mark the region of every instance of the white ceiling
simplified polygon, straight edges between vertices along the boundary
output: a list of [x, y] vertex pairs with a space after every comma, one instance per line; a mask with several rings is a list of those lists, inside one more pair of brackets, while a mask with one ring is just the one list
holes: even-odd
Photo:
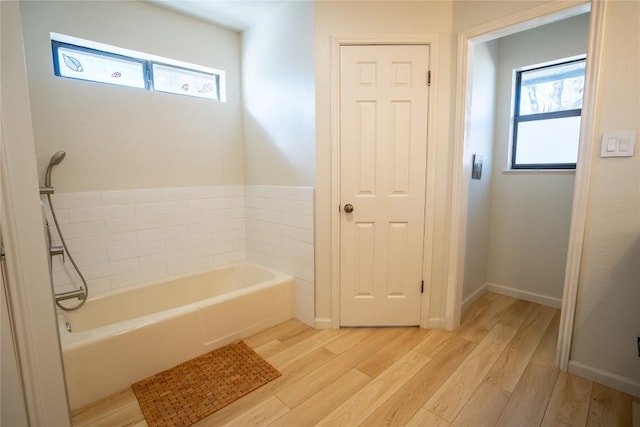
[[149, 3], [209, 22], [237, 31], [242, 31], [248, 29], [253, 25], [271, 9], [283, 3], [283, 0], [147, 0]]

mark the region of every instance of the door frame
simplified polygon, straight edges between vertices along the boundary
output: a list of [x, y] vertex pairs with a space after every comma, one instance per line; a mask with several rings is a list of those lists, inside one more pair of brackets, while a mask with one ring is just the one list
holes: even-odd
[[573, 329], [586, 220], [586, 212], [593, 154], [596, 149], [596, 133], [599, 72], [602, 54], [602, 45], [606, 7], [606, 1], [587, 1], [567, 5], [563, 2], [552, 2], [497, 20], [458, 33], [456, 90], [454, 120], [454, 154], [451, 215], [452, 221], [449, 248], [449, 277], [445, 316], [445, 328], [454, 329], [459, 326], [461, 313], [467, 222], [468, 184], [467, 178], [470, 170], [470, 164], [467, 146], [467, 119], [470, 106], [466, 99], [472, 88], [473, 47], [475, 43], [481, 43], [591, 11], [590, 19], [584, 104], [582, 114], [579, 155], [576, 170], [569, 240], [565, 273], [559, 335], [556, 353], [556, 364], [565, 372], [568, 367]]
[[55, 306], [53, 302], [53, 291], [47, 256], [45, 234], [37, 180], [38, 176], [25, 62], [22, 24], [18, 2], [2, 2], [0, 6], [3, 65], [0, 72], [2, 84], [0, 123], [0, 203], [2, 207], [2, 236], [5, 247], [7, 274], [5, 285], [8, 309], [11, 314], [15, 337], [18, 363], [20, 367], [28, 420], [31, 425], [71, 426]]
[[[341, 46], [376, 45], [429, 45], [429, 69], [438, 70], [439, 59], [438, 46], [438, 35], [425, 34], [412, 36], [402, 35], [352, 35], [332, 36], [331, 45], [331, 174], [332, 181], [331, 192], [331, 274], [332, 314], [330, 327], [336, 329], [340, 327], [340, 238], [341, 234], [339, 205], [341, 184], [340, 173], [340, 52]], [[427, 154], [425, 196], [425, 223], [423, 240], [423, 262], [422, 273], [424, 280], [424, 292], [421, 297], [420, 327], [441, 327], [441, 322], [430, 319], [428, 302], [431, 289], [431, 279], [430, 274], [432, 262], [431, 242], [433, 234], [435, 211], [435, 112], [438, 88], [437, 79], [433, 79], [430, 87], [427, 102]]]

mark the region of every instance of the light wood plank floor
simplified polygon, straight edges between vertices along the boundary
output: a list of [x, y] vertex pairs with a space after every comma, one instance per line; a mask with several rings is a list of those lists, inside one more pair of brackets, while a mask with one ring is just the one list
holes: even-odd
[[[198, 426], [242, 425], [305, 426], [309, 425], [342, 426], [632, 426], [632, 396], [560, 371], [554, 365], [559, 319], [559, 310], [487, 292], [469, 309], [458, 332], [404, 328], [314, 330], [295, 320], [287, 321], [244, 340], [284, 375], [199, 422]], [[74, 426], [147, 426], [132, 391], [126, 390], [105, 400], [73, 412]]]

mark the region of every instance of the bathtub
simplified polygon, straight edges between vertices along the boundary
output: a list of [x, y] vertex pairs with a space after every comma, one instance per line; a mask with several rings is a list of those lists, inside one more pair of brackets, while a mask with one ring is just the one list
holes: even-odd
[[160, 283], [148, 284], [88, 300], [84, 306], [75, 312], [58, 312], [58, 318], [66, 380], [71, 409], [76, 409], [101, 399], [126, 388], [135, 382], [197, 356], [292, 318], [294, 301], [294, 282], [292, 277], [264, 267], [247, 263], [233, 265], [197, 274], [180, 277]]

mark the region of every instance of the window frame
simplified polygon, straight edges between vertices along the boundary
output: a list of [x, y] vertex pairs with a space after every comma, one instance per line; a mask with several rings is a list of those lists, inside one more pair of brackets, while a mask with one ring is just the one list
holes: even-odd
[[[163, 61], [162, 58], [131, 51], [132, 55], [128, 55], [78, 44], [51, 37], [51, 43], [54, 75], [58, 77], [93, 83], [110, 85], [136, 89], [141, 89], [153, 92], [165, 94], [186, 96], [192, 98], [197, 98], [219, 102], [226, 102], [223, 85], [225, 80], [224, 71], [220, 71], [201, 66], [195, 66], [191, 67], [187, 64], [172, 60]], [[119, 84], [115, 82], [107, 82], [96, 80], [79, 78], [62, 74], [58, 50], [60, 48], [89, 53], [107, 58], [113, 58], [142, 64], [142, 76], [145, 88]], [[185, 71], [211, 77], [214, 83], [213, 97], [197, 96], [190, 94], [155, 89], [153, 65], [159, 65], [166, 68]], [[123, 51], [125, 49], [114, 48], [114, 50]], [[109, 46], [100, 44], [100, 48]], [[87, 41], [87, 45], [95, 43]]]
[[520, 105], [522, 86], [522, 74], [524, 73], [576, 63], [583, 62], [586, 64], [586, 56], [582, 55], [578, 57], [564, 59], [541, 65], [523, 68], [515, 71], [514, 100], [514, 111], [512, 123], [512, 129], [510, 165], [510, 170], [547, 170], [551, 169], [566, 170], [576, 170], [576, 163], [534, 163], [532, 164], [516, 162], [519, 124], [524, 122], [548, 120], [571, 117], [581, 117], [582, 113], [582, 108], [544, 113], [540, 113], [524, 115], [520, 115]]
[[[195, 98], [210, 99], [220, 102], [221, 94], [221, 83], [220, 85], [221, 78], [220, 74], [207, 72], [204, 71], [177, 65], [169, 64], [153, 60], [148, 61], [148, 73], [151, 85], [150, 91], [151, 90], [155, 92], [169, 94], [187, 96]], [[157, 90], [154, 81], [154, 65], [158, 65], [164, 67], [179, 70], [191, 72], [191, 73], [205, 75], [213, 77], [214, 83], [214, 98], [210, 98], [199, 96], [190, 95], [185, 93], [172, 92], [158, 89]]]
[[83, 79], [61, 74], [60, 67], [60, 62], [58, 53], [58, 49], [61, 48], [94, 54], [94, 55], [101, 56], [108, 58], [113, 58], [141, 64], [142, 68], [143, 80], [145, 85], [144, 90], [150, 90], [150, 79], [147, 71], [146, 60], [111, 52], [94, 49], [89, 47], [77, 45], [56, 40], [51, 40], [54, 71], [54, 76], [88, 82], [133, 88], [134, 89], [144, 89], [131, 86], [88, 79]]

